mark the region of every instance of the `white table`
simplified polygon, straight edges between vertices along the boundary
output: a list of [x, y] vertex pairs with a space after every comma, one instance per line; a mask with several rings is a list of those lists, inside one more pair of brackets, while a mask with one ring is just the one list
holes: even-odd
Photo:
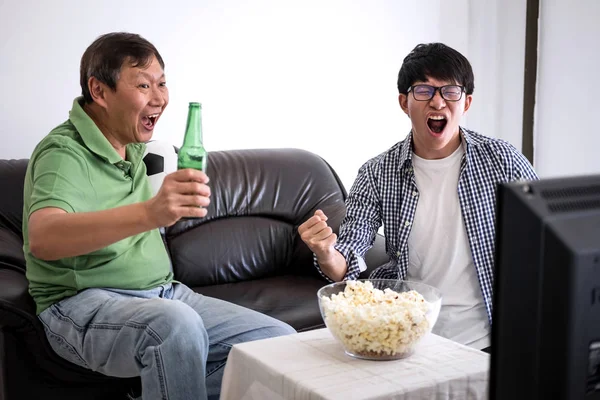
[[321, 329], [303, 333], [234, 345], [230, 352], [224, 373], [221, 400], [354, 399], [424, 399], [487, 399], [490, 355], [432, 334], [427, 335], [418, 346], [414, 354], [405, 359], [393, 361], [371, 361], [355, 359], [346, 355], [327, 329]]

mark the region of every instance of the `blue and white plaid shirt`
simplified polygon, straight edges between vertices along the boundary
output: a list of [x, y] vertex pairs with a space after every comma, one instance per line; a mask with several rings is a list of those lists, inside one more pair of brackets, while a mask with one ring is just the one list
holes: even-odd
[[[346, 257], [348, 269], [344, 279], [353, 280], [359, 276], [364, 255], [372, 246], [379, 227], [383, 224], [386, 243], [386, 251], [390, 261], [372, 272], [369, 278], [404, 279], [409, 261], [408, 239], [413, 223], [419, 195], [412, 164], [412, 133], [407, 138], [380, 155], [366, 162], [360, 169], [346, 201], [347, 213], [341, 224], [339, 235], [335, 248]], [[520, 180], [536, 180], [537, 176], [528, 160], [507, 141], [486, 137], [461, 127], [462, 144], [466, 152], [461, 161], [458, 185], [458, 197], [473, 259], [490, 323], [492, 319], [492, 291], [494, 275], [495, 220], [496, 183]], [[330, 280], [320, 269], [315, 259], [315, 264], [325, 278]], [[432, 243], [432, 252], [436, 244]]]

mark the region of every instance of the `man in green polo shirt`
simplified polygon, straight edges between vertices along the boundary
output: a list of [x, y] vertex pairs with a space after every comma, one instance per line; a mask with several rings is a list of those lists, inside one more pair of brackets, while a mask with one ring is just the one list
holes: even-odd
[[153, 198], [142, 158], [145, 146], [168, 102], [163, 60], [154, 46], [138, 34], [112, 33], [101, 36], [88, 47], [81, 60], [80, 80], [83, 96], [75, 99], [68, 120], [56, 128], [38, 144], [31, 156], [25, 180], [23, 226], [24, 246], [30, 290], [51, 346], [58, 355], [76, 364], [107, 375], [119, 377], [141, 376], [144, 399], [193, 399], [218, 398], [224, 364], [232, 344], [295, 332], [288, 325], [259, 313], [229, 303], [199, 295], [180, 283], [174, 283], [169, 258], [157, 228], [171, 225], [183, 217], [204, 217], [210, 200], [209, 178], [200, 170], [183, 169], [166, 176], [159, 192]]

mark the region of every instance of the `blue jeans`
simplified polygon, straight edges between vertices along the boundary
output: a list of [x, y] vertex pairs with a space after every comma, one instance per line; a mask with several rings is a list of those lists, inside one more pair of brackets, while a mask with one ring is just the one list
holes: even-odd
[[182, 284], [174, 283], [144, 291], [94, 288], [85, 290], [72, 297], [64, 299], [43, 311], [39, 316], [45, 328], [47, 338], [56, 353], [71, 362], [106, 375], [117, 377], [141, 376], [143, 400], [163, 399], [167, 400], [218, 399], [224, 367], [232, 344], [295, 333], [289, 325], [260, 313], [227, 302], [198, 294]]

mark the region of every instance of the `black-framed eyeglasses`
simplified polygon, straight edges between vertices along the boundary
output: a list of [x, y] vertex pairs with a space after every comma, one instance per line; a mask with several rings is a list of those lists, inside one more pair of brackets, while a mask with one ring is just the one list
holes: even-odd
[[423, 84], [417, 84], [419, 85], [414, 85], [409, 88], [407, 92], [412, 92], [415, 100], [420, 101], [428, 101], [432, 99], [437, 91], [439, 90], [441, 96], [444, 100], [449, 101], [456, 101], [460, 100], [465, 89], [464, 86], [456, 85], [447, 85], [439, 87]]

